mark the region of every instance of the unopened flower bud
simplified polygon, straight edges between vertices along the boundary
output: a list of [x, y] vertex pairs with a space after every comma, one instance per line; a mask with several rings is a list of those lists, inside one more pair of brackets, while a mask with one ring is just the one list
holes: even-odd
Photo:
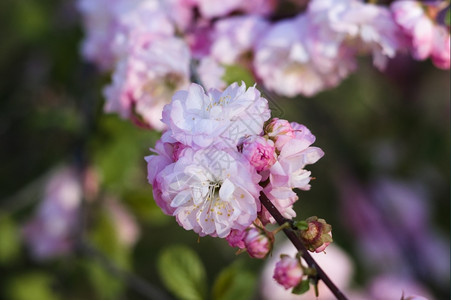
[[241, 249], [243, 249], [246, 247], [244, 241], [244, 239], [246, 235], [246, 230], [242, 230], [232, 229], [230, 232], [230, 233], [226, 238], [227, 241], [231, 247], [237, 247]]
[[276, 148], [280, 151], [287, 142], [294, 137], [294, 131], [290, 123], [286, 120], [282, 120], [277, 118], [273, 118], [265, 127], [265, 133], [274, 141]]
[[324, 219], [319, 219], [315, 216], [314, 216], [307, 219], [308, 228], [305, 230], [301, 230], [300, 236], [308, 250], [312, 252], [316, 252], [318, 253], [324, 251], [327, 246], [332, 242], [331, 225], [327, 224]]
[[302, 281], [303, 271], [300, 262], [298, 258], [292, 257], [285, 255], [281, 255], [281, 258], [276, 264], [273, 277], [276, 281], [286, 289], [292, 288], [298, 285]]
[[273, 239], [265, 232], [257, 228], [252, 227], [247, 230], [246, 235], [244, 239], [244, 243], [248, 253], [251, 257], [261, 259], [265, 258], [272, 249]]
[[254, 166], [258, 172], [266, 170], [270, 168], [276, 161], [275, 147], [273, 141], [265, 139], [264, 137], [258, 136], [251, 136], [243, 141], [242, 148], [242, 152], [244, 156], [250, 163], [250, 164]]

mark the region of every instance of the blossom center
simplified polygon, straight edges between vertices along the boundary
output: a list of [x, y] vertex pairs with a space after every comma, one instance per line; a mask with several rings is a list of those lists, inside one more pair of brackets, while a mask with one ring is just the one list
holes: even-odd
[[183, 81], [183, 77], [177, 73], [172, 72], [167, 74], [160, 79], [155, 82], [154, 80], [150, 80], [143, 86], [143, 90], [144, 94], [148, 94], [157, 99], [169, 99], [181, 84]]

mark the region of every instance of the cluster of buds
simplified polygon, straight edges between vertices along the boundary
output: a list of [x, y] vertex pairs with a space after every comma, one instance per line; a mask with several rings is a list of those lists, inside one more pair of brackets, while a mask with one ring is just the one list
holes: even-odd
[[264, 227], [258, 226], [252, 225], [244, 231], [232, 230], [228, 237], [226, 239], [231, 247], [236, 247], [240, 248], [237, 253], [238, 254], [246, 251], [250, 257], [260, 259], [265, 259], [272, 250], [274, 242], [274, 233], [267, 231]]

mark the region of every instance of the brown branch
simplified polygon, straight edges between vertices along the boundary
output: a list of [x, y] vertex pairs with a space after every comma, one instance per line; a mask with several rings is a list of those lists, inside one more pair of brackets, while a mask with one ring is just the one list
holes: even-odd
[[[285, 234], [301, 254], [302, 257], [306, 262], [310, 268], [314, 268], [317, 272], [317, 279], [321, 279], [338, 300], [346, 300], [348, 299], [331, 280], [327, 275], [316, 262], [313, 258], [309, 253], [301, 240], [294, 230], [291, 227], [283, 229]], [[291, 223], [291, 220], [284, 218], [281, 214], [268, 198], [262, 191], [260, 194], [260, 200], [262, 204], [274, 218], [279, 225], [281, 226], [287, 222]]]

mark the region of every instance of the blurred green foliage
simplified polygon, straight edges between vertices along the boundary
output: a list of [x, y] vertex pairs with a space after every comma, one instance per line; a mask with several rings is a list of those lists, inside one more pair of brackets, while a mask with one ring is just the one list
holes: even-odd
[[0, 212], [0, 264], [8, 264], [12, 263], [17, 259], [20, 252], [20, 243], [19, 234], [17, 226], [12, 218]]
[[199, 300], [206, 299], [207, 283], [206, 273], [202, 262], [198, 255], [189, 248], [185, 246], [172, 246], [163, 250], [158, 260], [158, 271], [165, 285], [178, 299], [185, 300]]
[[212, 293], [214, 300], [241, 300], [252, 299], [257, 283], [256, 273], [248, 271], [242, 261], [238, 260], [230, 266], [221, 271], [214, 283]]
[[243, 82], [249, 87], [249, 86], [253, 86], [255, 82], [255, 80], [253, 76], [249, 70], [244, 67], [240, 65], [227, 65], [229, 66], [225, 66], [225, 71], [222, 79], [223, 79], [226, 84], [229, 85], [237, 81], [240, 85], [242, 81]]
[[10, 279], [6, 293], [7, 299], [16, 300], [28, 300], [32, 299], [39, 300], [56, 300], [60, 299], [55, 293], [52, 288], [52, 283], [54, 280], [52, 277], [45, 273], [37, 272], [27, 273], [19, 275]]

